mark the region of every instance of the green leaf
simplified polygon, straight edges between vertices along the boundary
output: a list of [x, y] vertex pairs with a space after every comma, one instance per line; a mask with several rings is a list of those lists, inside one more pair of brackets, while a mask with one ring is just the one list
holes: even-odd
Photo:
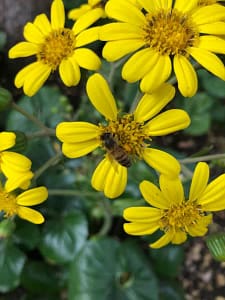
[[219, 78], [214, 76], [205, 70], [199, 70], [198, 72], [200, 76], [200, 80], [202, 84], [202, 85], [207, 92], [209, 94], [214, 97], [220, 98], [224, 98], [225, 90], [225, 85], [223, 80]]
[[153, 260], [153, 264], [155, 269], [158, 274], [164, 277], [171, 278], [173, 278], [180, 274], [179, 273], [184, 259], [184, 251], [182, 247], [182, 246], [169, 245], [165, 247], [160, 249], [150, 249], [150, 256], [151, 256]]
[[162, 300], [183, 300], [185, 299], [184, 292], [181, 286], [181, 285], [178, 284], [176, 280], [176, 282], [172, 281], [167, 281], [169, 282], [162, 281], [164, 282], [160, 282], [160, 295], [159, 299]]
[[207, 237], [206, 242], [210, 252], [214, 259], [218, 261], [225, 261], [225, 233], [223, 232], [217, 232], [219, 233], [212, 234]]
[[71, 269], [69, 281], [69, 300], [126, 300], [158, 300], [158, 288], [156, 279], [147, 259], [139, 248], [133, 243], [125, 242], [127, 243], [122, 244], [110, 238], [106, 238], [102, 239], [89, 241], [80, 252], [71, 264]]
[[85, 217], [79, 212], [73, 212], [63, 217], [56, 219], [48, 221], [44, 224], [44, 228], [40, 245], [40, 251], [46, 258], [54, 263], [65, 263], [70, 261], [74, 258], [77, 253], [83, 246], [86, 241], [88, 233], [87, 222]]
[[7, 37], [5, 32], [1, 31], [0, 32], [0, 50], [2, 50], [6, 43]]
[[26, 259], [24, 253], [22, 252], [9, 241], [7, 240], [0, 240], [0, 271], [1, 269], [0, 276], [0, 292], [4, 293], [9, 291], [13, 289], [19, 285], [20, 281], [20, 276]]
[[34, 224], [21, 220], [18, 219], [16, 223], [16, 229], [15, 229], [13, 237], [15, 242], [20, 245], [23, 246], [29, 250], [33, 250], [38, 244], [40, 240], [40, 230], [38, 226]]
[[29, 261], [25, 266], [21, 277], [21, 284], [29, 291], [35, 294], [43, 294], [43, 290], [45, 294], [54, 294], [60, 291], [60, 286], [59, 279], [57, 275], [57, 270], [53, 267], [46, 264], [42, 262]]

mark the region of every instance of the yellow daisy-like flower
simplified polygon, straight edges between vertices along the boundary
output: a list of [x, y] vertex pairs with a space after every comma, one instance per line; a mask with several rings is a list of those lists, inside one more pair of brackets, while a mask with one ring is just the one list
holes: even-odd
[[177, 0], [158, 1], [138, 0], [141, 9], [128, 2], [123, 2], [119, 6], [117, 0], [110, 0], [106, 5], [105, 9], [108, 16], [117, 20], [116, 22], [102, 26], [99, 31], [100, 40], [107, 41], [103, 49], [103, 57], [110, 61], [115, 61], [130, 53], [135, 52], [124, 65], [122, 69], [122, 77], [129, 82], [134, 82], [140, 80], [140, 87], [143, 92], [149, 92], [153, 91], [169, 78], [172, 72], [172, 66], [178, 82], [178, 87], [181, 93], [186, 97], [191, 97], [196, 93], [198, 84], [195, 70], [191, 62], [193, 59], [213, 74], [225, 81], [225, 70], [224, 65], [215, 53], [225, 53], [225, 41], [220, 36], [225, 35], [225, 7], [218, 4], [213, 4], [203, 7], [198, 5], [198, 0], [183, 1]]
[[16, 139], [16, 135], [12, 132], [1, 132], [0, 135], [0, 170], [7, 178], [5, 187], [7, 191], [13, 190], [19, 187], [23, 189], [27, 189], [34, 174], [30, 171], [31, 167], [31, 161], [25, 156], [18, 153], [9, 151], [4, 151], [14, 146]]
[[106, 156], [98, 165], [92, 177], [92, 186], [99, 191], [103, 191], [106, 197], [111, 198], [115, 198], [122, 194], [126, 186], [127, 180], [127, 170], [135, 159], [143, 159], [152, 167], [161, 173], [176, 177], [180, 170], [180, 166], [176, 159], [167, 153], [150, 147], [152, 137], [165, 135], [187, 127], [190, 123], [190, 119], [186, 112], [178, 109], [172, 109], [157, 115], [162, 108], [174, 97], [175, 91], [174, 87], [164, 83], [162, 87], [151, 94], [145, 94], [141, 99], [134, 112], [130, 114], [120, 114], [116, 106], [115, 100], [105, 79], [99, 74], [94, 74], [87, 80], [87, 93], [93, 105], [106, 119], [106, 123], [97, 125], [86, 122], [64, 122], [59, 124], [56, 129], [56, 135], [59, 140], [63, 142], [62, 150], [65, 155], [70, 158], [76, 158], [88, 154], [98, 147], [103, 148], [106, 152]]
[[140, 185], [141, 192], [144, 198], [152, 207], [131, 207], [124, 210], [124, 218], [132, 223], [124, 223], [124, 229], [128, 234], [135, 235], [146, 235], [151, 234], [159, 229], [163, 231], [164, 235], [158, 240], [149, 246], [153, 248], [159, 248], [164, 246], [169, 243], [180, 244], [184, 242], [187, 238], [187, 234], [194, 237], [199, 236], [204, 236], [207, 232], [207, 227], [212, 221], [212, 214], [209, 212], [225, 210], [225, 174], [221, 175], [208, 184], [209, 174], [209, 167], [205, 162], [198, 163], [194, 172], [192, 182], [190, 188], [189, 199], [185, 200], [184, 192], [182, 184], [179, 178], [172, 180], [163, 175], [160, 176], [160, 189], [148, 181], [143, 181]]
[[26, 41], [19, 43], [10, 49], [9, 54], [9, 58], [28, 57], [26, 56], [36, 55], [36, 61], [30, 64], [24, 68], [16, 75], [15, 84], [17, 88], [23, 87], [24, 93], [32, 97], [41, 87], [53, 71], [59, 68], [59, 73], [62, 80], [66, 86], [74, 86], [78, 84], [81, 76], [80, 71], [80, 67], [90, 70], [95, 70], [99, 69], [101, 62], [99, 58], [92, 50], [81, 47], [98, 39], [98, 28], [94, 27], [86, 30], [85, 29], [92, 24], [92, 19], [88, 18], [83, 19], [76, 22], [72, 29], [64, 28], [65, 20], [65, 15], [64, 6], [62, 0], [54, 0], [51, 7], [51, 23], [45, 14], [41, 14], [36, 17], [33, 23], [28, 22], [24, 28], [24, 37]]
[[17, 195], [13, 192], [8, 192], [5, 188], [0, 185], [0, 211], [4, 211], [6, 217], [11, 217], [17, 214], [19, 217], [35, 224], [40, 224], [44, 222], [44, 218], [42, 214], [35, 210], [28, 207], [39, 204], [43, 202], [47, 199], [48, 195], [48, 190], [44, 187], [39, 187], [27, 190]]

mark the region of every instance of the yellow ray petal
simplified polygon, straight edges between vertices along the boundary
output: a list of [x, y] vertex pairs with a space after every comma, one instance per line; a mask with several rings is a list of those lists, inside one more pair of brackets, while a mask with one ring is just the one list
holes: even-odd
[[41, 14], [37, 16], [34, 21], [34, 25], [37, 26], [41, 33], [45, 36], [47, 36], [52, 30], [51, 25], [46, 15], [45, 14]]
[[180, 204], [184, 201], [184, 192], [182, 184], [179, 178], [180, 177], [173, 178], [171, 179], [164, 175], [161, 175], [160, 178], [160, 188], [164, 198], [167, 200], [168, 206], [169, 207], [173, 205]]
[[190, 189], [189, 198], [190, 201], [196, 201], [205, 189], [207, 185], [209, 177], [209, 169], [208, 165], [204, 162], [199, 162], [196, 167], [194, 172]]
[[100, 141], [97, 139], [93, 139], [87, 141], [75, 143], [63, 143], [62, 147], [62, 151], [64, 154], [66, 156], [70, 158], [77, 158], [85, 155], [91, 152], [97, 148], [100, 144]]
[[[204, 49], [205, 49], [212, 52], [218, 53], [225, 54], [225, 40], [221, 38], [214, 36], [201, 36], [200, 39], [198, 47]], [[225, 30], [224, 33], [225, 35]]]
[[16, 137], [16, 135], [12, 132], [0, 132], [0, 151], [2, 151], [12, 147], [15, 145]]
[[128, 221], [132, 222], [149, 223], [154, 223], [159, 221], [162, 215], [160, 210], [156, 208], [150, 207], [128, 207], [130, 208], [126, 208], [123, 213], [123, 217]]
[[207, 227], [211, 222], [212, 224], [212, 214], [210, 214], [208, 215], [203, 217], [195, 224], [191, 226], [188, 226], [187, 230], [190, 235], [194, 237], [199, 236], [203, 236], [207, 233], [208, 229]]
[[176, 0], [174, 5], [174, 9], [176, 9], [181, 12], [185, 13], [192, 10], [192, 9], [196, 8], [198, 4], [198, 0], [191, 0], [187, 2], [187, 1], [180, 0]]
[[225, 80], [225, 69], [223, 64], [221, 60], [214, 54], [204, 49], [197, 48], [191, 47], [188, 52], [189, 52], [192, 57], [200, 64], [209, 71], [215, 75], [223, 80]]
[[155, 65], [150, 72], [147, 73], [141, 81], [140, 85], [140, 89], [144, 92], [151, 92], [155, 90], [160, 87], [160, 85], [166, 81], [170, 75], [172, 69], [170, 57], [165, 55], [166, 56], [159, 56], [157, 61]]
[[157, 186], [150, 182], [145, 180], [146, 181], [142, 181], [139, 186], [141, 192], [145, 200], [151, 205], [160, 209], [167, 209], [169, 208], [169, 204]]
[[149, 246], [152, 248], [160, 248], [167, 245], [169, 243], [170, 243], [174, 236], [174, 233], [171, 231], [167, 231], [163, 236], [154, 243], [151, 243]]
[[31, 161], [25, 156], [21, 154], [14, 152], [9, 151], [5, 151], [1, 153], [1, 157], [2, 167], [7, 174], [10, 174], [14, 172], [25, 172], [30, 170], [31, 166]]
[[174, 58], [173, 62], [174, 70], [178, 83], [178, 87], [181, 93], [184, 97], [191, 97], [196, 94], [198, 86], [198, 81], [197, 76], [195, 70], [192, 65], [186, 57], [181, 55], [175, 55]]
[[88, 4], [83, 4], [78, 8], [76, 8], [69, 11], [68, 16], [69, 19], [76, 20], [87, 12], [93, 8]]
[[138, 26], [142, 26], [146, 23], [145, 17], [141, 11], [141, 10], [134, 6], [134, 5], [127, 1], [120, 2], [118, 6], [118, 0], [112, 0], [108, 2], [107, 3], [105, 7], [105, 11], [107, 15], [108, 16], [119, 21], [125, 22], [126, 23], [133, 24]]
[[97, 40], [98, 40], [99, 36], [99, 30], [100, 26], [96, 26], [83, 31], [76, 37], [76, 47], [80, 47], [93, 42]]
[[[216, 4], [212, 4], [214, 5], [203, 6], [205, 7], [200, 7], [193, 12], [192, 15], [193, 22], [198, 25], [208, 24], [223, 20], [225, 19], [225, 7], [221, 6], [223, 5]], [[179, 0], [181, 1], [183, 0]]]
[[[154, 65], [155, 65], [159, 58], [159, 53], [149, 48], [146, 48], [139, 51], [133, 55], [129, 59], [124, 65], [122, 71], [122, 77], [126, 80], [131, 83], [141, 79], [142, 78], [149, 72], [150, 72]], [[131, 40], [130, 43], [132, 42]]]
[[114, 61], [119, 59], [130, 53], [135, 51], [142, 47], [145, 43], [141, 40], [139, 39], [135, 40], [137, 39], [128, 40], [127, 39], [120, 41], [115, 41], [107, 42], [103, 49], [102, 56], [108, 61]]
[[199, 25], [198, 27], [198, 31], [202, 33], [208, 34], [219, 35], [224, 35], [225, 31], [225, 22], [219, 21], [214, 23]]
[[44, 222], [44, 218], [42, 214], [37, 211], [33, 209], [21, 206], [17, 208], [19, 209], [18, 210], [17, 213], [19, 217], [28, 221], [35, 224], [40, 224]]
[[104, 15], [104, 11], [101, 7], [97, 7], [93, 9], [89, 11], [88, 11], [77, 20], [74, 25], [72, 29], [75, 34], [76, 35], [77, 35], [82, 31], [87, 28], [94, 23]]
[[39, 187], [28, 190], [22, 193], [16, 197], [17, 203], [19, 205], [27, 206], [31, 206], [39, 204], [43, 202], [47, 199], [48, 195], [48, 192], [46, 188], [42, 186], [43, 187]]
[[136, 236], [142, 235], [146, 235], [154, 233], [159, 227], [160, 226], [155, 223], [125, 223], [123, 226], [125, 232], [131, 235], [138, 235]]
[[78, 143], [83, 142], [94, 139], [99, 139], [100, 133], [99, 127], [93, 124], [86, 122], [62, 122], [57, 125], [56, 130], [56, 135], [58, 139], [62, 142], [71, 143]]
[[32, 23], [30, 22], [28, 22], [24, 27], [24, 31], [23, 33], [26, 40], [31, 43], [38, 44], [42, 44], [44, 41], [45, 37], [39, 29], [39, 28]]
[[131, 24], [116, 22], [118, 23], [112, 23], [102, 26], [99, 31], [99, 36], [100, 40], [106, 41], [125, 40], [123, 39], [130, 40], [130, 43], [134, 42], [131, 40], [135, 39], [143, 40], [143, 30], [139, 27]]
[[146, 124], [145, 127], [146, 132], [151, 136], [160, 136], [169, 134], [185, 128], [189, 126], [190, 124], [190, 118], [186, 112], [182, 110], [178, 109], [172, 109], [162, 113], [155, 117]]
[[101, 61], [99, 57], [91, 50], [86, 48], [79, 48], [74, 51], [74, 55], [73, 57], [77, 62], [80, 67], [90, 70], [97, 70], [99, 69], [101, 65]]
[[26, 172], [7, 174], [9, 176], [5, 184], [5, 189], [8, 193], [9, 192], [16, 190], [17, 188], [26, 189], [30, 186], [31, 180], [32, 179], [34, 175], [31, 171], [28, 171]]
[[154, 1], [138, 0], [138, 1], [143, 8], [148, 12], [153, 12], [153, 13], [158, 10], [163, 8], [166, 9], [170, 9], [172, 6], [172, 0], [166, 0]]
[[64, 5], [62, 1], [63, 0], [54, 0], [51, 6], [51, 25], [53, 29], [57, 29], [64, 28], [65, 20], [65, 14]]
[[88, 96], [94, 107], [107, 119], [112, 120], [116, 120], [117, 118], [117, 110], [116, 103], [108, 85], [107, 81], [101, 75], [96, 73], [96, 74], [90, 76], [87, 82], [86, 88]]
[[163, 174], [171, 178], [177, 177], [180, 171], [180, 165], [179, 163], [174, 157], [167, 153], [163, 151], [156, 149], [150, 148], [146, 148], [143, 153], [143, 157], [147, 164], [149, 164], [152, 168], [156, 169], [159, 173]]
[[40, 63], [38, 62], [34, 62], [30, 64], [20, 70], [17, 74], [15, 78], [15, 84], [17, 88], [21, 88], [24, 84], [26, 77], [30, 75], [28, 74], [33, 71], [33, 70], [37, 65], [38, 64]]
[[80, 79], [80, 72], [79, 67], [75, 60], [72, 61], [71, 59], [63, 59], [59, 66], [59, 73], [62, 80], [65, 85], [69, 87], [72, 86], [74, 86], [78, 84]]
[[177, 233], [176, 231], [171, 241], [173, 244], [179, 244], [184, 243], [187, 239], [187, 234], [185, 232], [181, 231], [177, 231]]
[[138, 103], [137, 107], [134, 112], [134, 117], [137, 122], [141, 122], [146, 121], [152, 118], [153, 117], [172, 100], [175, 95], [175, 89], [172, 85], [165, 83], [163, 83], [156, 91], [151, 94], [146, 94], [142, 97]]
[[13, 59], [14, 58], [21, 57], [25, 57], [33, 55], [37, 53], [39, 49], [38, 45], [28, 42], [21, 42], [17, 44], [9, 50], [9, 58]]

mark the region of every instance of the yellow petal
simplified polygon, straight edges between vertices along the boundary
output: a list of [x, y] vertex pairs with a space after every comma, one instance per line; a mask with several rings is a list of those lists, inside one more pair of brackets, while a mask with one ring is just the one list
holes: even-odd
[[[204, 49], [205, 49], [212, 52], [218, 53], [225, 54], [225, 40], [221, 38], [214, 36], [201, 36], [200, 39], [198, 47]], [[225, 35], [225, 30], [224, 33]]]
[[174, 233], [171, 231], [167, 231], [163, 236], [154, 243], [151, 243], [149, 246], [152, 248], [160, 248], [165, 246], [169, 243], [170, 243], [174, 236]]
[[14, 146], [15, 144], [16, 139], [16, 135], [12, 132], [0, 132], [0, 151], [3, 151]]
[[29, 22], [25, 25], [24, 29], [24, 33], [23, 33], [26, 40], [31, 43], [38, 44], [42, 44], [44, 41], [45, 37], [39, 29], [39, 28], [32, 23], [30, 22]]
[[85, 155], [91, 152], [97, 148], [100, 144], [100, 141], [97, 139], [94, 139], [90, 140], [81, 142], [73, 143], [63, 143], [62, 147], [62, 151], [64, 155], [70, 158], [77, 158]]
[[99, 57], [91, 50], [86, 48], [79, 48], [74, 51], [74, 58], [77, 62], [79, 66], [88, 70], [97, 70], [99, 69], [101, 65], [101, 61]]
[[100, 40], [107, 41], [111, 41], [122, 40], [126, 39], [127, 40], [131, 40], [130, 42], [132, 45], [133, 40], [143, 40], [143, 30], [139, 27], [131, 24], [116, 22], [118, 23], [112, 23], [102, 26], [99, 31], [99, 36]]
[[15, 173], [17, 172], [8, 174], [7, 175], [8, 180], [7, 178], [5, 185], [5, 189], [8, 193], [9, 192], [16, 190], [17, 188], [26, 189], [30, 186], [31, 180], [32, 179], [34, 175], [31, 171], [26, 171], [28, 172]]
[[178, 87], [181, 93], [184, 97], [191, 97], [196, 94], [198, 86], [198, 81], [197, 76], [195, 70], [192, 65], [186, 57], [181, 55], [175, 55], [174, 58], [173, 62], [174, 70], [178, 83]]
[[171, 241], [173, 245], [174, 244], [179, 244], [183, 243], [187, 240], [187, 236], [186, 232], [184, 232], [180, 230], [181, 231], [176, 231]]
[[124, 192], [127, 182], [127, 168], [124, 167], [120, 165], [120, 164], [113, 160], [112, 161], [107, 157], [101, 161], [94, 172], [93, 176], [92, 177], [91, 183], [93, 187], [94, 188], [99, 191], [103, 191], [106, 197], [110, 198], [114, 198], [118, 197]]
[[48, 192], [46, 188], [42, 186], [43, 187], [39, 187], [28, 190], [22, 193], [16, 197], [17, 204], [20, 205], [27, 206], [31, 206], [39, 204], [43, 202], [47, 199], [48, 195]]
[[69, 11], [68, 16], [69, 19], [76, 20], [87, 12], [93, 8], [88, 4], [83, 4], [78, 8], [76, 8]]
[[209, 214], [209, 215], [202, 217], [201, 218], [196, 224], [189, 226], [188, 226], [187, 230], [190, 235], [194, 237], [199, 236], [203, 236], [207, 233], [208, 229], [207, 227], [211, 222], [212, 224], [212, 214]]
[[190, 124], [190, 119], [188, 115], [185, 111], [178, 109], [172, 109], [162, 113], [155, 117], [151, 120], [145, 125], [146, 133], [147, 131], [150, 136], [160, 136], [169, 134], [185, 128], [189, 126]]
[[76, 47], [80, 47], [93, 42], [97, 40], [98, 40], [99, 32], [99, 26], [96, 26], [83, 31], [76, 37]]
[[177, 177], [180, 171], [180, 165], [179, 163], [174, 157], [167, 153], [163, 151], [156, 149], [150, 148], [146, 148], [143, 153], [143, 157], [147, 164], [149, 164], [149, 165], [160, 173], [165, 175], [171, 178]]
[[34, 21], [34, 25], [37, 26], [41, 33], [45, 36], [47, 36], [52, 30], [51, 25], [46, 15], [45, 14], [41, 14], [37, 16]]
[[28, 221], [35, 224], [40, 224], [44, 222], [44, 218], [42, 214], [37, 211], [33, 209], [21, 206], [19, 206], [17, 212], [17, 213], [19, 217]]
[[25, 57], [36, 54], [38, 52], [39, 48], [37, 44], [35, 44], [28, 42], [21, 42], [17, 44], [9, 50], [9, 58], [13, 59], [14, 58], [21, 57]]
[[164, 9], [171, 9], [172, 5], [172, 0], [168, 0], [154, 1], [138, 0], [138, 3], [148, 12], [153, 12], [153, 13], [158, 10], [163, 8]]
[[147, 73], [141, 81], [140, 85], [140, 89], [144, 92], [151, 92], [157, 89], [158, 88], [167, 80], [171, 73], [172, 68], [171, 63], [170, 57], [165, 55], [166, 56], [159, 56], [157, 61], [155, 65], [152, 69], [152, 70]]
[[136, 39], [128, 40], [127, 39], [120, 41], [115, 41], [107, 42], [103, 49], [102, 56], [108, 61], [114, 61], [119, 59], [128, 54], [137, 50], [143, 46], [144, 44], [144, 42], [143, 41], [139, 39], [135, 40]]
[[[219, 35], [224, 35], [225, 33], [225, 22], [219, 21], [214, 23], [199, 25], [198, 27], [198, 31], [202, 33], [208, 34]], [[200, 39], [202, 37], [201, 35]]]
[[139, 186], [141, 192], [145, 200], [151, 205], [160, 209], [167, 209], [169, 208], [169, 204], [165, 198], [164, 197], [162, 193], [157, 186], [150, 182], [145, 180], [146, 181], [142, 181]]
[[176, 9], [181, 12], [184, 13], [185, 13], [192, 10], [197, 7], [198, 3], [198, 0], [192, 0], [187, 2], [187, 1], [180, 0], [176, 0], [174, 5], [174, 9]]
[[123, 226], [124, 230], [127, 234], [134, 235], [138, 235], [136, 236], [142, 235], [146, 235], [154, 233], [159, 227], [160, 226], [155, 223], [125, 223]]
[[107, 119], [112, 120], [116, 120], [117, 118], [117, 109], [115, 100], [111, 92], [108, 84], [106, 80], [101, 75], [97, 73], [91, 76], [90, 76], [87, 82], [86, 88], [88, 96], [94, 107]]
[[160, 210], [155, 208], [149, 207], [128, 207], [130, 208], [126, 208], [123, 213], [123, 217], [128, 221], [132, 222], [149, 223], [154, 223], [159, 221], [162, 215]]
[[205, 189], [207, 185], [209, 177], [209, 169], [208, 165], [204, 162], [199, 162], [196, 167], [194, 172], [190, 189], [189, 198], [190, 201], [196, 201]]
[[137, 107], [134, 112], [134, 117], [137, 122], [141, 122], [146, 121], [152, 118], [153, 117], [172, 100], [175, 95], [175, 89], [172, 85], [165, 83], [163, 85], [151, 94], [146, 94], [142, 97], [138, 103]]
[[124, 79], [131, 83], [141, 79], [142, 78], [149, 72], [150, 72], [154, 65], [155, 65], [159, 58], [159, 53], [149, 48], [146, 48], [139, 51], [133, 55], [129, 59], [124, 65], [122, 71], [122, 75], [123, 79]]
[[10, 174], [14, 172], [25, 172], [30, 170], [31, 166], [31, 161], [25, 156], [15, 152], [5, 151], [1, 153], [1, 163], [2, 161], [1, 168], [2, 168], [6, 174]]
[[[217, 4], [213, 4], [213, 5], [204, 6], [197, 9], [192, 13], [192, 18], [194, 23], [198, 25], [214, 23], [215, 22], [220, 21], [225, 19], [225, 7], [224, 7], [221, 5]], [[179, 0], [181, 1], [183, 0]]]
[[62, 80], [65, 85], [69, 87], [72, 86], [74, 86], [78, 84], [80, 79], [80, 74], [79, 67], [75, 60], [72, 61], [71, 59], [63, 59], [59, 66], [59, 73]]
[[223, 80], [225, 80], [225, 69], [223, 64], [221, 60], [214, 54], [204, 49], [197, 48], [193, 47], [191, 47], [188, 52], [189, 52], [192, 57], [201, 65], [206, 69], [215, 75]]
[[225, 174], [222, 174], [214, 180], [207, 186], [205, 190], [200, 196], [198, 200], [198, 202], [202, 207], [203, 210], [208, 211], [217, 211], [224, 210], [225, 208]]
[[180, 177], [176, 177], [171, 179], [164, 175], [161, 175], [160, 178], [160, 188], [164, 198], [167, 200], [168, 206], [169, 207], [173, 206], [171, 205], [181, 204], [184, 200], [184, 192], [182, 184], [179, 178]]
[[53, 29], [57, 29], [64, 28], [65, 20], [65, 14], [64, 5], [62, 0], [54, 0], [51, 6], [51, 24]]
[[104, 11], [101, 7], [97, 7], [93, 9], [89, 11], [88, 11], [83, 15], [78, 18], [78, 19], [75, 23], [72, 29], [75, 34], [76, 35], [80, 33], [82, 31], [90, 26], [94, 23], [104, 15]]
[[129, 2], [127, 1], [120, 2], [118, 6], [118, 0], [112, 0], [108, 2], [107, 3], [105, 7], [105, 11], [107, 15], [108, 16], [119, 21], [140, 26], [140, 27], [144, 25], [146, 21], [144, 15], [141, 11], [141, 10], [136, 7]]

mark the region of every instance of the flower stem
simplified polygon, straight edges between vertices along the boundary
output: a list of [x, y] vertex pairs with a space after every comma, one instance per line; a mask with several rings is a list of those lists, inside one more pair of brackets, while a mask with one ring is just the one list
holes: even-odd
[[96, 193], [94, 192], [90, 192], [78, 190], [66, 189], [49, 189], [48, 192], [49, 195], [52, 196], [81, 196], [79, 195], [86, 196], [90, 196], [88, 197], [95, 196], [96, 198]]
[[46, 128], [46, 129], [38, 131], [32, 133], [26, 134], [26, 136], [28, 139], [32, 139], [37, 137], [50, 136], [55, 136], [55, 129], [50, 128]]
[[112, 212], [110, 202], [110, 200], [106, 198], [104, 198], [102, 202], [101, 202], [104, 209], [104, 221], [102, 226], [100, 230], [97, 235], [99, 236], [103, 236], [107, 235], [107, 234], [110, 229], [112, 225]]
[[208, 161], [218, 159], [225, 159], [225, 153], [221, 154], [215, 154], [202, 156], [190, 158], [181, 159], [178, 161], [182, 164], [187, 164], [203, 161]]

